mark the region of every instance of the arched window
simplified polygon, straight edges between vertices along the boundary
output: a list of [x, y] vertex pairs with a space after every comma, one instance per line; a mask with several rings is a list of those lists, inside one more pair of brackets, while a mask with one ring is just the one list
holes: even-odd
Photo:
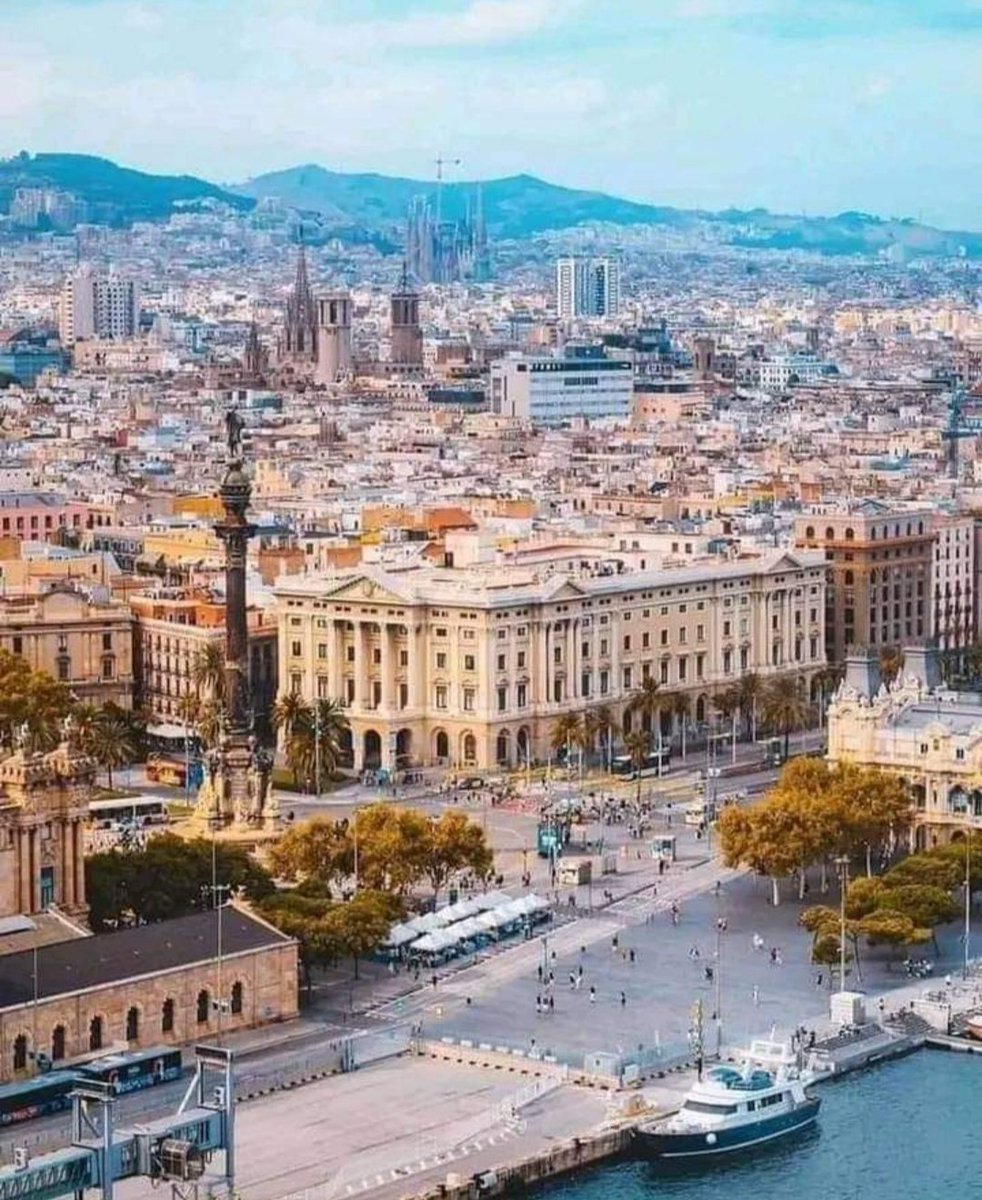
[[835, 541], [835, 532], [833, 527], [827, 527], [825, 534], [825, 541]]
[[64, 1025], [59, 1025], [54, 1028], [52, 1035], [52, 1044], [51, 1055], [52, 1061], [58, 1061], [65, 1058], [66, 1050], [66, 1031]]
[[855, 535], [854, 531], [852, 527], [847, 527], [845, 531], [845, 539], [849, 541], [854, 540]]
[[126, 1039], [129, 1043], [139, 1040], [139, 1011], [136, 1006], [132, 1006], [127, 1010], [126, 1021]]
[[499, 764], [508, 765], [510, 760], [510, 738], [507, 731], [502, 731], [498, 736], [496, 742], [496, 760]]
[[805, 533], [806, 540], [811, 541], [815, 539], [815, 528], [812, 526], [807, 526]]
[[175, 1007], [173, 998], [167, 998], [164, 1002], [162, 1007], [161, 1028], [162, 1033], [171, 1033], [174, 1029], [174, 1019]]
[[28, 1045], [28, 1040], [26, 1034], [20, 1034], [14, 1039], [13, 1048], [13, 1071], [21, 1071], [25, 1070], [27, 1065]]
[[464, 736], [463, 743], [463, 755], [465, 762], [470, 763], [476, 761], [476, 739], [473, 734], [469, 733]]
[[98, 1050], [102, 1049], [103, 1043], [103, 1020], [101, 1016], [95, 1016], [90, 1020], [89, 1033], [89, 1047], [90, 1051]]
[[243, 1010], [243, 997], [244, 993], [243, 984], [238, 981], [233, 984], [231, 995], [231, 1014], [241, 1014]]
[[209, 1017], [210, 1001], [209, 993], [206, 989], [202, 989], [197, 995], [196, 1019], [199, 1024], [207, 1022]]
[[445, 759], [449, 758], [449, 742], [447, 733], [442, 730], [437, 732], [435, 741], [436, 749], [436, 757], [439, 759]]

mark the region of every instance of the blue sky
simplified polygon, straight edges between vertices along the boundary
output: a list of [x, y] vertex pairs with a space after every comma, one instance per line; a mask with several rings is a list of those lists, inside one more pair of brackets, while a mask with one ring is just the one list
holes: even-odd
[[834, 212], [849, 208], [982, 229], [982, 0], [462, 0], [0, 0], [0, 152], [59, 150], [104, 154], [131, 166], [231, 180], [304, 162], [425, 177], [437, 152], [462, 159], [462, 178], [531, 172], [556, 181], [684, 207], [764, 206], [780, 211]]

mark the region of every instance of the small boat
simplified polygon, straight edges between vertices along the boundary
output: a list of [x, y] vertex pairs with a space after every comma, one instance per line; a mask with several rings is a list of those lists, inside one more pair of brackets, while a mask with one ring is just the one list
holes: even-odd
[[711, 1069], [687, 1094], [677, 1113], [640, 1124], [634, 1133], [640, 1155], [657, 1161], [709, 1159], [775, 1142], [802, 1132], [815, 1124], [821, 1101], [808, 1093], [807, 1086], [815, 1076], [800, 1065], [799, 1056], [784, 1043], [756, 1040], [740, 1058], [740, 1066], [721, 1065]]
[[982, 1015], [971, 1016], [967, 1022], [966, 1031], [969, 1037], [977, 1040], [982, 1041]]

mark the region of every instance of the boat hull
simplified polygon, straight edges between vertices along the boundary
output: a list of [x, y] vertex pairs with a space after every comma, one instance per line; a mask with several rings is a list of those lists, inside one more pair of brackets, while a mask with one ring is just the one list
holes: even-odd
[[635, 1133], [636, 1149], [643, 1157], [661, 1161], [709, 1159], [753, 1149], [800, 1133], [813, 1126], [817, 1118], [821, 1101], [816, 1098], [810, 1098], [792, 1111], [779, 1114], [762, 1120], [713, 1131], [684, 1133], [659, 1132], [654, 1129], [638, 1129]]

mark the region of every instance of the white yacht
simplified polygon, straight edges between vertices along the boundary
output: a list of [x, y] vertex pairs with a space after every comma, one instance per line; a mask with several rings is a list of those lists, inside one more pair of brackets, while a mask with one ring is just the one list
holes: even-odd
[[677, 1113], [641, 1124], [634, 1133], [642, 1156], [658, 1160], [695, 1160], [733, 1153], [789, 1137], [814, 1125], [821, 1102], [805, 1089], [814, 1076], [800, 1065], [798, 1055], [783, 1043], [756, 1040], [742, 1057], [740, 1067], [722, 1065], [712, 1068], [689, 1092]]

